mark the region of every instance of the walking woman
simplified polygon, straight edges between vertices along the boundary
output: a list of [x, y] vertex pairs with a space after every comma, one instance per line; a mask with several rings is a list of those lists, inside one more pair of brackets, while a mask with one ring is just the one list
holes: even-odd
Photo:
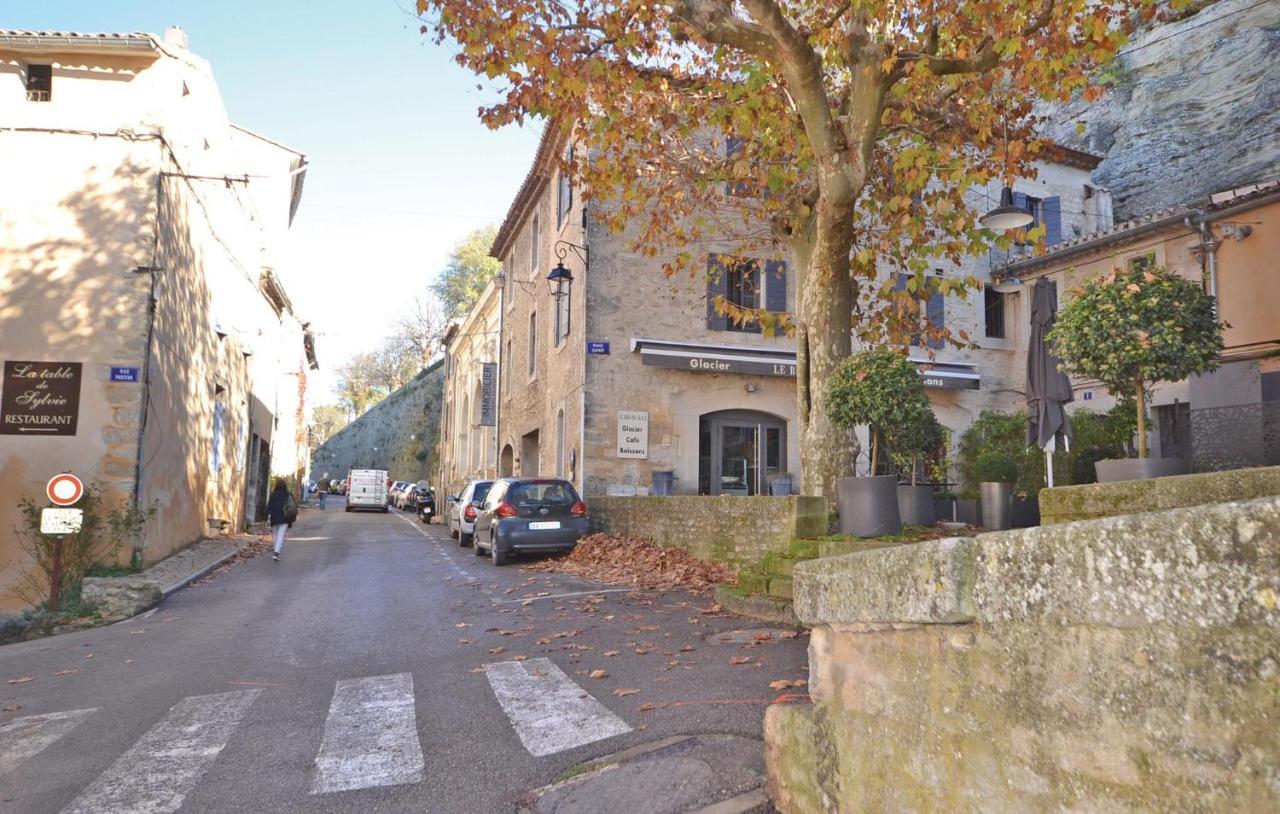
[[297, 505], [290, 492], [288, 485], [284, 479], [277, 478], [267, 506], [269, 523], [273, 529], [274, 541], [274, 550], [273, 559], [279, 562], [286, 531], [297, 516]]

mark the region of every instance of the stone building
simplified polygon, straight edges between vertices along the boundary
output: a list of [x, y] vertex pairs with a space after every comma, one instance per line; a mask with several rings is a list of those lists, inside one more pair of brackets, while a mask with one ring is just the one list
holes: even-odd
[[0, 355], [4, 364], [0, 437], [0, 610], [19, 604], [11, 589], [29, 567], [15, 534], [18, 498], [42, 499], [48, 477], [67, 470], [101, 486], [108, 501], [132, 501], [158, 510], [147, 526], [140, 553], [150, 563], [209, 533], [260, 517], [270, 474], [306, 475], [307, 374], [316, 364], [305, 326], [292, 312], [276, 256], [298, 206], [306, 164], [303, 154], [228, 122], [209, 64], [189, 51], [180, 29], [164, 35], [0, 31], [0, 174], [5, 179], [0, 208]]
[[[1020, 279], [1026, 287], [1040, 276], [1055, 280], [1060, 304], [1070, 298], [1070, 290], [1114, 268], [1166, 267], [1184, 277], [1203, 283], [1207, 292], [1216, 296], [1220, 317], [1225, 323], [1223, 365], [1212, 373], [1158, 386], [1148, 402], [1154, 425], [1149, 432], [1151, 454], [1189, 459], [1195, 471], [1280, 464], [1280, 296], [1273, 281], [1280, 252], [1280, 181], [1272, 179], [1196, 199], [1056, 245], [1045, 255], [1018, 259], [1003, 267], [1003, 271]], [[1078, 379], [1073, 382], [1077, 406], [1103, 411], [1114, 404], [1114, 398], [1096, 381]], [[1017, 370], [1025, 364], [1025, 342], [1014, 347], [1010, 363]], [[1018, 319], [1027, 324], [1025, 304]]]
[[[504, 264], [496, 298], [500, 336], [497, 473], [553, 475], [571, 478], [587, 495], [645, 492], [657, 473], [673, 473], [675, 494], [767, 494], [780, 475], [800, 481], [794, 343], [790, 337], [768, 335], [757, 325], [738, 325], [718, 314], [713, 304], [718, 296], [740, 305], [787, 313], [794, 308], [796, 292], [788, 258], [784, 256], [729, 260], [734, 245], [710, 246], [704, 274], [663, 276], [659, 262], [630, 250], [631, 235], [612, 233], [591, 215], [598, 202], [583, 202], [557, 167], [567, 143], [550, 128], [499, 233], [492, 252]], [[964, 298], [935, 296], [929, 307], [930, 320], [974, 337], [977, 348], [919, 347], [912, 352], [940, 421], [958, 434], [985, 408], [1012, 409], [1022, 401], [1023, 378], [1015, 350], [1027, 341], [1028, 309], [1018, 294], [1000, 294], [989, 288]], [[1109, 197], [1088, 178], [1098, 158], [1069, 149], [1055, 149], [1037, 167], [1037, 177], [1016, 182], [1016, 194], [1045, 226], [1051, 244], [1110, 226]], [[481, 394], [471, 368], [448, 377], [446, 399], [453, 398], [442, 433], [442, 450], [455, 449], [481, 432], [474, 400]], [[973, 275], [986, 281], [1009, 257], [996, 252], [958, 267], [938, 267], [936, 275]], [[573, 276], [558, 298], [547, 275], [561, 263]], [[461, 471], [490, 472], [486, 458], [483, 466], [454, 467], [443, 480], [466, 480]], [[995, 202], [999, 190], [975, 190], [972, 195]], [[469, 419], [457, 411], [470, 398]]]
[[445, 384], [441, 402], [441, 431], [439, 437], [439, 455], [434, 484], [442, 494], [457, 495], [469, 480], [496, 478], [498, 455], [497, 442], [498, 354], [502, 309], [501, 280], [490, 282], [467, 315], [448, 326], [443, 337]]

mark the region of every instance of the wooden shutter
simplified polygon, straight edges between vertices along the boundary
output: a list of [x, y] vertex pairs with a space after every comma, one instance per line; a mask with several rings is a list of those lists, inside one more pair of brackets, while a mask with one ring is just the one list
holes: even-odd
[[[926, 313], [931, 328], [940, 328], [945, 327], [945, 314], [944, 295], [941, 290], [933, 290], [927, 303]], [[945, 342], [939, 338], [931, 338], [926, 342], [931, 349], [940, 349], [945, 346]]]
[[788, 311], [787, 304], [788, 270], [786, 262], [779, 260], [766, 261], [765, 267], [766, 289], [765, 307], [768, 312], [782, 313]]
[[1047, 246], [1052, 246], [1062, 242], [1061, 203], [1059, 196], [1044, 198], [1043, 205], [1043, 211], [1046, 230], [1045, 242]]
[[707, 329], [723, 331], [728, 329], [728, 321], [726, 316], [717, 312], [716, 303], [717, 297], [722, 298], [727, 295], [727, 275], [728, 271], [721, 262], [717, 254], [711, 253], [708, 257], [707, 282]]

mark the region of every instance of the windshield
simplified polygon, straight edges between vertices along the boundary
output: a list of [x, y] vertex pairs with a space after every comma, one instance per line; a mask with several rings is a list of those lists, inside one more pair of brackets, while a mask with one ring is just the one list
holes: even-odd
[[569, 483], [562, 481], [541, 481], [537, 482], [516, 483], [512, 486], [507, 500], [517, 506], [538, 506], [571, 505], [577, 501], [577, 495]]

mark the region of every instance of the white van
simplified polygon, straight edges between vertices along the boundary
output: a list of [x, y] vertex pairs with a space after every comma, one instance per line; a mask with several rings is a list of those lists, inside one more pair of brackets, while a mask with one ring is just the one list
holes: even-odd
[[351, 470], [348, 475], [345, 511], [349, 512], [355, 509], [373, 509], [388, 513], [387, 487], [388, 479], [386, 470]]

